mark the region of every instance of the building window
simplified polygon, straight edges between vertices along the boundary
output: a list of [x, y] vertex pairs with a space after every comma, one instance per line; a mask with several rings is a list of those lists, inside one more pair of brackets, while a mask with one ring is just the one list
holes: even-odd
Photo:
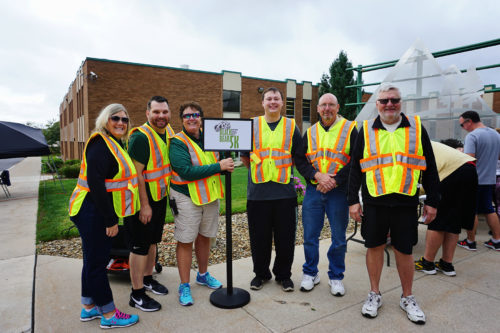
[[237, 91], [223, 90], [223, 112], [230, 112], [239, 113], [240, 111], [240, 100], [241, 92]]
[[309, 100], [303, 100], [302, 103], [302, 109], [303, 121], [310, 122], [310, 109], [311, 101]]
[[287, 98], [286, 103], [286, 117], [290, 118], [294, 118], [295, 108], [295, 99], [293, 98]]

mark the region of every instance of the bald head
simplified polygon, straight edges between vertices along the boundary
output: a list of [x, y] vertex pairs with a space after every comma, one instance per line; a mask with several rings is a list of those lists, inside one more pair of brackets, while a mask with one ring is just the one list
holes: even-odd
[[321, 96], [318, 103], [317, 110], [321, 118], [323, 125], [327, 126], [331, 126], [335, 122], [339, 109], [339, 105], [336, 96], [330, 93], [328, 93]]

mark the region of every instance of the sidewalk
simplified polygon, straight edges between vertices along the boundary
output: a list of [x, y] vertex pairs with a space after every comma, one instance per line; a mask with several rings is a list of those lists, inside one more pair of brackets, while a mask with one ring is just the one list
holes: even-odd
[[[349, 241], [345, 276], [346, 296], [338, 298], [329, 294], [326, 253], [329, 241], [321, 241], [320, 273], [321, 283], [308, 293], [299, 292], [303, 259], [303, 246], [296, 246], [292, 278], [295, 282], [296, 292], [284, 293], [274, 281], [267, 282], [262, 290], [254, 291], [249, 289], [249, 282], [253, 276], [251, 258], [240, 259], [233, 263], [233, 286], [249, 290], [251, 297], [250, 303], [243, 308], [231, 310], [219, 309], [209, 303], [210, 289], [194, 284], [195, 272], [191, 273], [192, 291], [195, 303], [192, 307], [180, 307], [177, 296], [178, 276], [176, 267], [164, 267], [163, 272], [155, 277], [169, 288], [170, 292], [167, 296], [153, 296], [164, 306], [160, 312], [145, 313], [128, 305], [130, 282], [125, 278], [110, 277], [116, 305], [125, 312], [140, 314], [139, 324], [122, 331], [131, 332], [249, 332], [386, 332], [390, 331], [407, 332], [489, 332], [496, 331], [500, 324], [498, 313], [500, 306], [500, 281], [499, 276], [500, 254], [484, 247], [481, 243], [488, 238], [485, 223], [480, 223], [478, 234], [478, 251], [472, 252], [457, 247], [455, 258], [456, 277], [450, 277], [440, 274], [429, 276], [419, 272], [415, 272], [414, 293], [427, 316], [427, 324], [419, 327], [409, 321], [399, 307], [401, 289], [396, 269], [394, 256], [391, 249], [391, 267], [384, 266], [381, 285], [384, 303], [376, 319], [366, 319], [359, 312], [369, 290], [369, 283], [365, 265], [365, 248], [360, 244]], [[98, 321], [81, 323], [78, 318], [80, 310], [80, 282], [81, 260], [47, 256], [37, 256], [34, 332], [101, 332]], [[33, 277], [34, 226], [36, 219], [36, 201], [24, 204], [25, 199], [0, 202], [0, 214], [6, 217], [7, 207], [17, 213], [15, 229], [33, 229], [30, 244], [15, 240], [12, 250], [22, 247], [27, 254], [4, 259], [5, 249], [4, 228], [0, 233], [2, 295], [7, 295], [0, 306], [0, 332], [20, 332], [30, 328], [31, 290], [31, 281], [21, 282]], [[225, 283], [226, 263], [209, 267], [210, 272]], [[414, 251], [415, 258], [422, 255], [426, 228], [421, 226], [419, 232], [419, 242]], [[22, 183], [13, 181], [11, 192], [19, 193], [17, 187]], [[3, 273], [6, 268], [11, 269], [9, 274]], [[22, 210], [17, 204], [23, 200]], [[1, 221], [2, 229], [6, 221]], [[20, 262], [20, 257], [27, 262]]]

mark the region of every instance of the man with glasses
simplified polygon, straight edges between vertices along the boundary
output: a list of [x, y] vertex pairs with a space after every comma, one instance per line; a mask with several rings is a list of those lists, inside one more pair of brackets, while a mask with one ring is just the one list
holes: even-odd
[[459, 124], [465, 131], [469, 132], [465, 138], [464, 153], [476, 158], [478, 179], [477, 202], [476, 213], [473, 229], [467, 231], [467, 238], [458, 242], [458, 246], [473, 251], [477, 250], [475, 238], [478, 222], [478, 218], [477, 214], [485, 214], [487, 223], [492, 232], [492, 238], [484, 243], [485, 246], [494, 250], [500, 251], [500, 224], [499, 219], [492, 205], [492, 196], [495, 189], [496, 181], [496, 168], [497, 162], [500, 157], [500, 135], [494, 130], [484, 125], [480, 120], [478, 113], [474, 111], [465, 111], [459, 118]]
[[139, 212], [132, 216], [124, 219], [124, 223], [129, 232], [131, 242], [129, 260], [132, 289], [129, 305], [148, 312], [161, 310], [161, 304], [146, 294], [146, 289], [158, 295], [164, 295], [168, 294], [168, 289], [152, 277], [153, 270], [156, 262], [157, 243], [161, 242], [166, 215], [167, 199], [171, 174], [169, 155], [169, 138], [167, 130], [170, 118], [170, 112], [167, 99], [161, 96], [154, 96], [148, 101], [146, 112], [147, 122], [139, 127], [132, 129], [128, 152], [132, 159], [137, 171], [139, 183], [139, 195], [141, 206]]
[[293, 262], [295, 242], [297, 195], [294, 187], [292, 170], [293, 160], [297, 155], [297, 148], [302, 145], [302, 138], [294, 120], [282, 116], [283, 96], [279, 89], [272, 87], [265, 90], [262, 94], [262, 105], [264, 109], [264, 115], [253, 119], [254, 140], [253, 149], [249, 156], [242, 156], [242, 161], [249, 170], [247, 193], [247, 208], [250, 242], [255, 276], [250, 283], [250, 289], [257, 290], [262, 289], [264, 281], [270, 280], [272, 276], [269, 268], [271, 257], [273, 236], [276, 254], [272, 271], [277, 282], [281, 284], [283, 291], [290, 292], [294, 290], [294, 285], [291, 279], [291, 267]]
[[[355, 221], [362, 222], [361, 231], [367, 249], [366, 262], [371, 289], [361, 311], [364, 316], [370, 318], [376, 317], [382, 302], [379, 286], [383, 263], [384, 250], [389, 231], [403, 292], [400, 301], [400, 306], [407, 314], [408, 319], [417, 324], [425, 324], [425, 315], [418, 305], [412, 293], [414, 266], [412, 250], [417, 241], [417, 208], [419, 201], [417, 187], [420, 175], [427, 197], [423, 210], [424, 223], [428, 224], [435, 218], [439, 197], [439, 180], [432, 147], [427, 133], [418, 116], [407, 116], [401, 113], [401, 94], [397, 87], [390, 85], [384, 85], [379, 88], [376, 106], [379, 114], [377, 118], [364, 121], [353, 149], [349, 179], [348, 199], [350, 215]], [[362, 186], [363, 207], [360, 206], [358, 192]]]
[[212, 289], [222, 288], [222, 284], [207, 271], [210, 251], [210, 238], [217, 237], [219, 214], [219, 201], [223, 196], [223, 188], [220, 176], [221, 171], [234, 172], [234, 163], [231, 157], [219, 161], [218, 153], [204, 151], [201, 127], [203, 112], [201, 106], [195, 102], [188, 102], [180, 106], [180, 116], [184, 128], [171, 139], [170, 158], [173, 170], [170, 195], [170, 204], [173, 211], [175, 224], [174, 237], [177, 241], [176, 255], [180, 280], [179, 291], [179, 303], [184, 306], [188, 306], [194, 303], [191, 293], [190, 284], [190, 275], [192, 260], [192, 252], [194, 243], [198, 269], [196, 283]]
[[345, 288], [342, 281], [344, 277], [346, 245], [346, 231], [349, 215], [347, 200], [347, 180], [350, 168], [350, 160], [351, 146], [355, 142], [357, 134], [355, 123], [347, 120], [338, 114], [339, 105], [335, 95], [328, 93], [320, 97], [317, 108], [321, 120], [309, 128], [303, 138], [303, 146], [301, 152], [307, 159], [309, 163], [304, 163], [305, 169], [297, 168], [308, 182], [302, 208], [302, 220], [304, 231], [304, 246], [305, 262], [303, 266], [303, 277], [300, 291], [310, 291], [321, 281], [318, 273], [319, 251], [319, 237], [324, 224], [325, 212], [329, 221], [331, 232], [331, 244], [327, 254], [329, 263], [328, 275], [330, 288], [330, 292], [335, 296], [344, 296]]

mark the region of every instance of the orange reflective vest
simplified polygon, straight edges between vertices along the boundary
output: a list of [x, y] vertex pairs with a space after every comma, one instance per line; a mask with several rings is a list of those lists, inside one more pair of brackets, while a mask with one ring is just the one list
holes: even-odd
[[[334, 175], [344, 167], [350, 161], [350, 136], [357, 122], [352, 122], [343, 118], [333, 126], [326, 131], [320, 123], [318, 122], [307, 130], [308, 149], [306, 156], [314, 168], [321, 173], [329, 173]], [[317, 181], [313, 179], [311, 182], [317, 185]]]
[[272, 131], [263, 116], [253, 118], [253, 128], [254, 138], [253, 149], [250, 155], [250, 166], [251, 178], [253, 183], [263, 183], [271, 181], [284, 184], [289, 184], [291, 177], [291, 168], [293, 163], [291, 154], [292, 144], [292, 140], [295, 129], [295, 120], [284, 117], [282, 117], [275, 129]]
[[[194, 204], [199, 206], [207, 204], [219, 199], [223, 198], [224, 195], [222, 182], [220, 177], [220, 173], [201, 179], [192, 181], [188, 181], [181, 178], [178, 173], [173, 169], [171, 183], [179, 185], [188, 185], [190, 197]], [[219, 158], [219, 154], [214, 152], [206, 152], [201, 149], [198, 144], [191, 140], [183, 131], [175, 135], [175, 138], [179, 139], [187, 146], [193, 166], [211, 165], [218, 162]]]
[[90, 141], [100, 134], [112, 154], [116, 159], [118, 166], [118, 173], [111, 179], [105, 179], [105, 187], [107, 191], [112, 193], [114, 210], [118, 217], [124, 217], [133, 215], [140, 209], [140, 205], [138, 191], [138, 180], [136, 170], [132, 161], [128, 154], [112, 137], [99, 133], [93, 133], [87, 141], [83, 154], [83, 159], [77, 184], [70, 198], [69, 207], [70, 216], [74, 216], [78, 214], [85, 197], [90, 191], [87, 181], [87, 171], [86, 150]]
[[150, 193], [154, 201], [158, 201], [168, 195], [170, 180], [172, 173], [169, 158], [169, 140], [167, 137], [167, 142], [164, 142], [154, 129], [146, 123], [146, 124], [131, 130], [130, 134], [136, 131], [139, 131], [147, 137], [149, 144], [149, 159], [147, 164], [142, 172], [145, 182], [149, 184]]
[[416, 193], [420, 172], [426, 169], [426, 164], [421, 141], [422, 128], [419, 116], [408, 117], [410, 127], [399, 127], [393, 132], [389, 132], [385, 130], [372, 127], [375, 120], [365, 120], [363, 124], [365, 145], [362, 159], [360, 161], [362, 172], [366, 173], [366, 182], [369, 193], [373, 197], [394, 193], [412, 196]]

